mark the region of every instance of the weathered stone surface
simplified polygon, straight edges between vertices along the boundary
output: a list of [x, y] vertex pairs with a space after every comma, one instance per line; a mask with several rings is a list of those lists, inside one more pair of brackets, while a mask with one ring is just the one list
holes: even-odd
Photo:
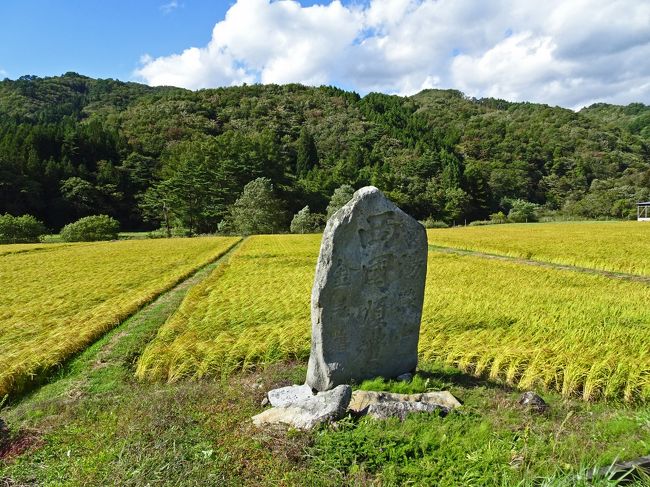
[[368, 407], [367, 415], [375, 419], [387, 419], [392, 417], [396, 417], [402, 420], [406, 419], [407, 415], [414, 413], [429, 413], [438, 412], [443, 416], [449, 413], [449, 409], [436, 404], [428, 404], [419, 402], [405, 401], [389, 401], [372, 404]]
[[530, 391], [523, 393], [518, 402], [521, 405], [527, 409], [532, 411], [541, 413], [546, 411], [549, 407], [545, 401], [538, 395], [535, 392]]
[[314, 395], [311, 388], [307, 385], [293, 385], [285, 387], [272, 390], [267, 393], [268, 399], [272, 407], [285, 407], [309, 398], [313, 397]]
[[349, 410], [358, 414], [362, 414], [366, 412], [371, 405], [389, 402], [417, 402], [429, 405], [437, 405], [451, 410], [462, 405], [449, 391], [443, 391], [415, 394], [401, 394], [386, 392], [367, 391], [357, 390], [352, 393], [351, 401], [348, 407]]
[[357, 191], [351, 201], [336, 212], [328, 222], [323, 235], [312, 294], [312, 342], [306, 384], [320, 391], [331, 389], [337, 385], [381, 376], [392, 378], [415, 369], [427, 263], [427, 242], [424, 227], [393, 204], [375, 187], [366, 187]]
[[253, 417], [252, 421], [256, 426], [261, 427], [278, 424], [304, 430], [309, 430], [324, 422], [330, 422], [340, 419], [345, 413], [351, 397], [351, 387], [347, 385], [340, 385], [332, 390], [319, 393], [315, 396], [300, 401], [286, 407], [273, 407]]

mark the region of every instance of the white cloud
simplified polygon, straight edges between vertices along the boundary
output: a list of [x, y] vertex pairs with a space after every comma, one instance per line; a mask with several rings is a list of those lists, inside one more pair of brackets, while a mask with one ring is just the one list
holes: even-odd
[[548, 0], [544, 2], [519, 2], [515, 0], [380, 0], [344, 5], [338, 1], [306, 7], [292, 0], [238, 0], [229, 9], [224, 19], [215, 25], [208, 46], [188, 48], [181, 53], [155, 58], [144, 56], [135, 76], [153, 85], [167, 84], [195, 88], [256, 82], [269, 83], [341, 84], [361, 92], [376, 91], [409, 94], [431, 87], [457, 88], [474, 97], [491, 96], [513, 100], [526, 100], [577, 107], [597, 101], [628, 103], [632, 101], [650, 102], [650, 3], [636, 0]]
[[8, 76], [8, 72], [5, 70], [1, 68], [0, 69], [0, 78], [4, 78]]
[[170, 0], [170, 1], [160, 6], [160, 10], [166, 15], [169, 14], [181, 6], [178, 2], [177, 0]]

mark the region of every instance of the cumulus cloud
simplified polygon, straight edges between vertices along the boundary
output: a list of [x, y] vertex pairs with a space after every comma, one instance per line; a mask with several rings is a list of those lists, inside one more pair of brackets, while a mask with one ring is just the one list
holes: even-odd
[[144, 55], [135, 76], [151, 85], [175, 85], [193, 89], [255, 82], [272, 83], [336, 84], [362, 92], [377, 91], [409, 95], [426, 88], [457, 88], [472, 96], [534, 101], [577, 108], [598, 101], [625, 103], [633, 101], [650, 102], [650, 3], [633, 0], [549, 0], [545, 2], [520, 2], [513, 0], [373, 0], [343, 4], [337, 0], [325, 4], [305, 7], [295, 0], [237, 0], [229, 9], [224, 19], [216, 23], [208, 46], [189, 48], [180, 53], [156, 58]]

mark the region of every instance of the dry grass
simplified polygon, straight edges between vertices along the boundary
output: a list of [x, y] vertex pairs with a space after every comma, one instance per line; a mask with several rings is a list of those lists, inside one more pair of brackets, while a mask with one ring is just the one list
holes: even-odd
[[3, 254], [0, 260], [0, 398], [25, 386], [39, 375], [52, 368], [83, 348], [145, 304], [202, 266], [218, 257], [238, 240], [234, 238], [197, 238], [186, 239], [124, 241], [60, 246], [47, 251], [13, 253]]
[[[588, 400], [602, 397], [632, 401], [650, 399], [650, 287], [641, 283], [616, 280], [601, 276], [473, 257], [430, 252], [424, 312], [420, 341], [420, 352], [423, 358], [453, 364], [474, 375], [488, 376], [524, 388], [540, 386], [556, 390], [568, 396], [580, 395]], [[257, 236], [245, 242], [227, 264], [190, 292], [181, 307], [160, 330], [139, 361], [138, 377], [174, 380], [184, 377], [196, 378], [269, 363], [282, 358], [306, 358], [310, 350], [309, 300], [320, 236]]]
[[458, 227], [450, 229], [431, 229], [427, 231], [429, 243], [431, 244], [561, 264], [646, 276], [650, 276], [650, 223], [632, 221], [630, 222], [580, 222], [494, 225], [479, 227]]

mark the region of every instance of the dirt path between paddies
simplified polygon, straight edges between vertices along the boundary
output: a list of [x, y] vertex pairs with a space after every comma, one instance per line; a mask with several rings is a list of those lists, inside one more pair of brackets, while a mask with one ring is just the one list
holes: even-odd
[[590, 274], [598, 275], [610, 278], [643, 283], [650, 285], [650, 277], [626, 273], [602, 270], [563, 264], [559, 264], [548, 262], [483, 252], [428, 244], [429, 251], [466, 256], [471, 256], [488, 259], [497, 260], [553, 269], [558, 270], [580, 272]]

